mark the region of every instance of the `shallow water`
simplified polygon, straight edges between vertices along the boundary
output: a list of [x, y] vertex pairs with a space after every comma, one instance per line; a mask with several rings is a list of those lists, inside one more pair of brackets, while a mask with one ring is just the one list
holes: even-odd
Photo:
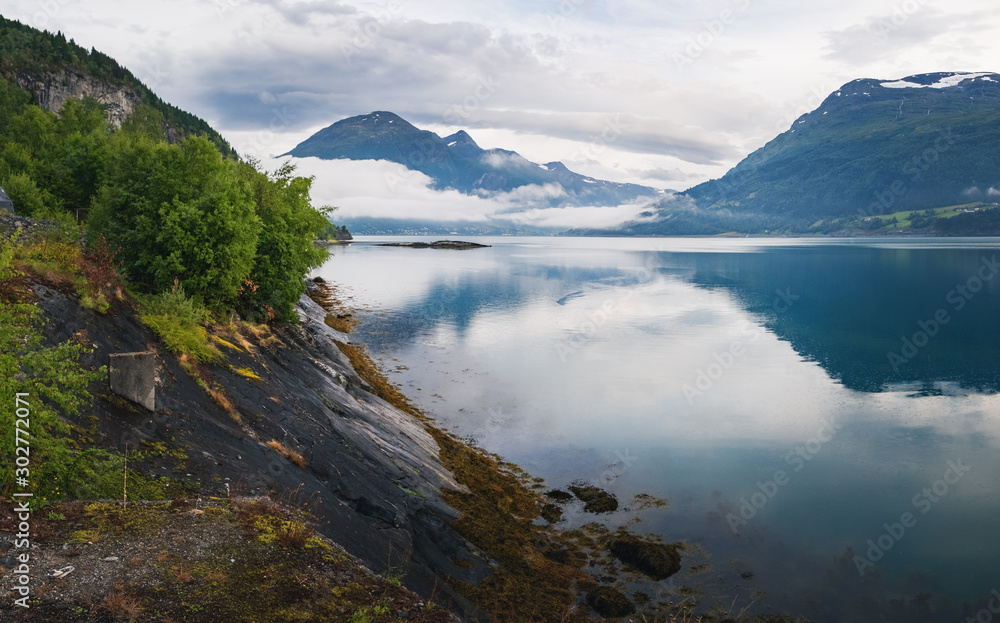
[[[613, 526], [639, 516], [636, 529], [691, 543], [683, 572], [645, 593], [680, 602], [683, 587], [695, 588], [706, 606], [724, 599], [751, 614], [786, 611], [818, 621], [959, 621], [988, 607], [991, 590], [1000, 588], [1000, 454], [1000, 304], [1000, 239], [912, 239], [842, 240], [489, 238], [492, 248], [462, 251], [377, 247], [371, 241], [420, 240], [415, 237], [379, 237], [335, 248], [331, 260], [315, 273], [337, 284], [349, 304], [365, 310], [355, 339], [365, 343], [410, 397], [450, 429], [561, 487], [577, 479], [597, 483], [616, 494], [627, 508], [604, 518]], [[667, 498], [668, 508], [640, 510], [626, 503], [638, 492]], [[573, 505], [566, 526], [594, 520]]]

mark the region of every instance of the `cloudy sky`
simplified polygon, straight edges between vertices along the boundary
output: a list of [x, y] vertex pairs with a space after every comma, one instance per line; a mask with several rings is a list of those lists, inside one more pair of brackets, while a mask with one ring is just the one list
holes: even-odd
[[[720, 175], [843, 84], [857, 78], [893, 78], [934, 71], [1000, 71], [1000, 15], [990, 0], [821, 0], [809, 3], [787, 0], [497, 0], [488, 3], [471, 0], [63, 0], [5, 0], [4, 16], [64, 34], [113, 56], [168, 101], [207, 119], [243, 153], [266, 158], [285, 152], [316, 131], [342, 118], [386, 109], [441, 135], [465, 128], [481, 146], [513, 149], [535, 162], [562, 161], [573, 170], [600, 178], [680, 190]], [[382, 204], [384, 210], [407, 210], [406, 201], [447, 206], [483, 218], [496, 206], [455, 194], [441, 197], [427, 190], [424, 178], [373, 166], [367, 169], [312, 161], [302, 163], [303, 170], [317, 176], [316, 198], [359, 214]], [[403, 184], [383, 183], [398, 172]]]

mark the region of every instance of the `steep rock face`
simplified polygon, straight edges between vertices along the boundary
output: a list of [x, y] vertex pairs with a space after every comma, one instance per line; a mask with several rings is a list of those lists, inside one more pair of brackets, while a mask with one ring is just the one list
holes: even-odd
[[119, 128], [136, 107], [143, 103], [140, 97], [130, 88], [120, 85], [111, 85], [103, 81], [72, 70], [67, 69], [54, 73], [37, 74], [33, 72], [20, 72], [17, 77], [18, 86], [35, 94], [41, 108], [58, 113], [68, 99], [81, 99], [87, 97], [92, 97], [106, 106], [108, 120], [115, 128]]
[[[117, 307], [106, 317], [81, 307], [75, 298], [41, 284], [34, 284], [39, 304], [49, 319], [45, 336], [51, 343], [79, 340], [94, 350], [83, 362], [90, 366], [107, 365], [109, 354], [138, 351], [156, 352], [156, 410], [151, 412], [109, 395], [106, 382], [97, 382], [91, 387], [98, 432], [93, 436], [99, 446], [121, 450], [159, 441], [186, 451], [185, 479], [198, 483], [203, 495], [226, 496], [231, 482], [235, 493], [258, 495], [274, 492], [295, 504], [306, 504], [320, 524], [319, 531], [337, 542], [376, 573], [384, 573], [391, 567], [405, 572], [405, 584], [425, 598], [452, 600], [452, 607], [460, 611], [466, 602], [438, 579], [441, 575], [476, 583], [489, 573], [488, 561], [450, 527], [459, 514], [442, 499], [441, 488], [467, 491], [440, 462], [437, 444], [419, 421], [373, 395], [333, 342], [350, 340], [323, 323], [326, 312], [304, 295], [297, 305], [301, 323], [277, 328], [268, 342], [253, 346], [221, 345], [227, 362], [206, 370], [239, 417], [239, 421], [211, 399], [131, 311]], [[265, 444], [273, 440], [304, 457], [302, 468]]]

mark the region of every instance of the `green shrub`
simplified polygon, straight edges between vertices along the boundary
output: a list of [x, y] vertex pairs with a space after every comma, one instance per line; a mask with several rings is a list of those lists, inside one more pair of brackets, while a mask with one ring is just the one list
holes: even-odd
[[44, 218], [52, 213], [45, 208], [55, 202], [51, 194], [40, 189], [35, 182], [28, 174], [18, 172], [10, 175], [0, 184], [13, 202], [15, 211], [20, 215]]
[[[87, 390], [89, 383], [103, 377], [107, 368], [89, 371], [79, 362], [81, 356], [89, 352], [76, 342], [69, 341], [53, 346], [45, 346], [41, 334], [36, 327], [43, 313], [35, 304], [0, 302], [0, 401], [8, 407], [0, 410], [0, 444], [3, 454], [0, 464], [0, 478], [8, 490], [15, 482], [15, 476], [25, 478], [27, 484], [18, 485], [20, 489], [35, 492], [32, 504], [36, 507], [51, 502], [50, 493], [63, 491], [77, 480], [80, 452], [77, 444], [70, 435], [72, 429], [66, 418], [76, 414], [92, 399]], [[10, 265], [14, 255], [11, 241], [4, 241], [0, 247], [0, 282], [17, 276]], [[30, 444], [30, 467], [19, 473], [13, 455], [16, 447], [23, 447], [26, 442]], [[14, 428], [17, 419], [26, 419], [28, 428]], [[25, 418], [19, 418], [15, 406], [24, 409]]]
[[190, 294], [199, 296], [208, 306], [223, 309], [232, 304], [253, 266], [261, 224], [254, 211], [248, 186], [237, 174], [237, 163], [223, 159], [212, 143], [205, 138], [195, 137], [174, 145], [154, 141], [142, 135], [120, 133], [112, 136], [114, 154], [107, 178], [94, 197], [88, 224], [89, 243], [102, 233], [113, 248], [120, 248], [124, 272], [137, 290], [151, 294], [166, 292], [177, 279]]
[[140, 320], [159, 335], [168, 349], [177, 354], [185, 354], [203, 363], [218, 361], [223, 357], [220, 351], [209, 342], [207, 331], [202, 324], [210, 320], [209, 311], [195, 300], [185, 295], [182, 284], [176, 283], [171, 290], [157, 295], [139, 297], [140, 303]]

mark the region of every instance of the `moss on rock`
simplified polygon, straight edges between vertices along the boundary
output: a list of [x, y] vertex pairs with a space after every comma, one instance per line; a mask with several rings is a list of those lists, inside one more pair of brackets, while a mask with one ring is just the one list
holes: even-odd
[[595, 486], [587, 485], [576, 485], [568, 487], [573, 494], [585, 504], [584, 511], [592, 513], [605, 513], [612, 512], [618, 509], [618, 501], [615, 496]]
[[643, 539], [631, 534], [619, 532], [608, 543], [608, 549], [616, 558], [624, 563], [631, 565], [654, 580], [662, 580], [680, 571], [680, 545], [667, 545], [648, 539]]
[[635, 612], [635, 606], [627, 597], [619, 591], [611, 587], [601, 586], [589, 592], [586, 597], [587, 604], [596, 612], [604, 617], [621, 617], [626, 616]]

